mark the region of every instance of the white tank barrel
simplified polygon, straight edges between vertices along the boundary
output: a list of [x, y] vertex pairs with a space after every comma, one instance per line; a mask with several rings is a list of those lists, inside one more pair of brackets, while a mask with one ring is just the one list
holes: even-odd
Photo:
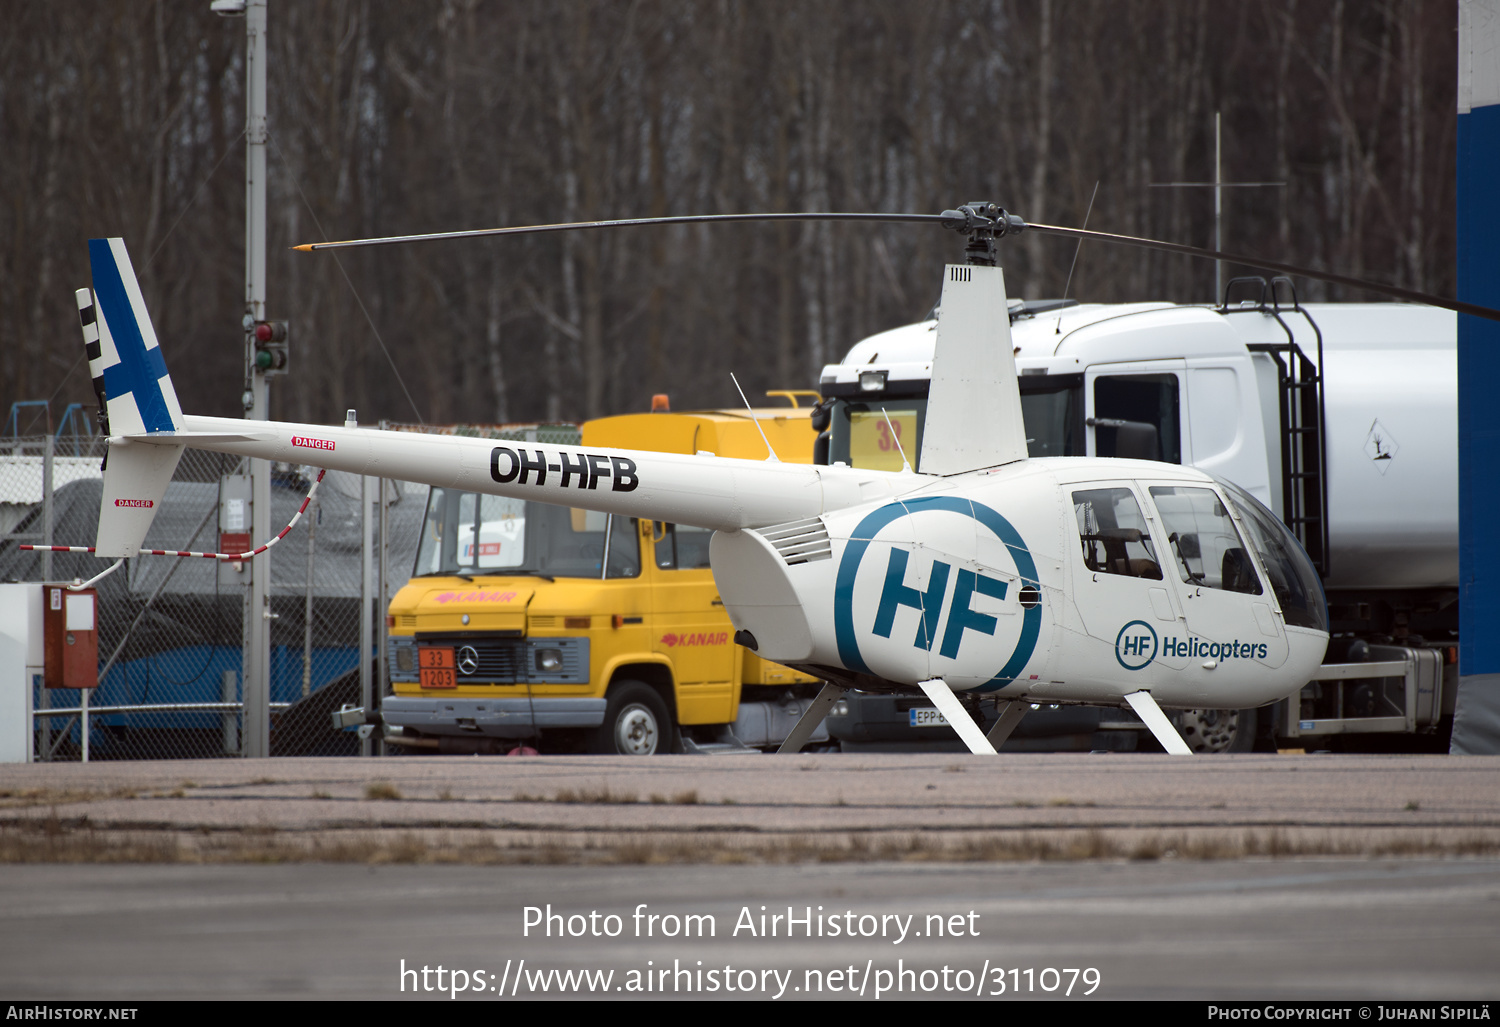
[[[1326, 304], [1310, 308], [1324, 336], [1325, 442], [1328, 463], [1331, 571], [1326, 584], [1337, 589], [1456, 588], [1459, 580], [1458, 522], [1456, 315], [1449, 311], [1406, 304]], [[1317, 351], [1299, 337], [1314, 360]]]

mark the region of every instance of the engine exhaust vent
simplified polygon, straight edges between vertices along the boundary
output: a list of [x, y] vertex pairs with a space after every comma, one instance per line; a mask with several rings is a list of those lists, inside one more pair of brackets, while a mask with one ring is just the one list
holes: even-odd
[[770, 527], [760, 530], [759, 534], [771, 544], [789, 566], [830, 559], [832, 554], [829, 536], [821, 518], [813, 517]]

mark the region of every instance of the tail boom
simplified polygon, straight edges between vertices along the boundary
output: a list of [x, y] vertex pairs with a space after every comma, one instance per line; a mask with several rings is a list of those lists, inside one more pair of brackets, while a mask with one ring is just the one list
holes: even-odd
[[[642, 451], [599, 449], [305, 424], [186, 416], [184, 432], [139, 436], [132, 443], [188, 447], [382, 477], [728, 531], [778, 524], [893, 493], [893, 473]], [[850, 480], [856, 474], [866, 488]]]

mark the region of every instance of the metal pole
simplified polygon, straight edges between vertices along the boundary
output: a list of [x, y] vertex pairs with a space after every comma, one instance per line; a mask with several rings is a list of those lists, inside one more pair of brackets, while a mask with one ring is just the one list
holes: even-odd
[[[372, 477], [361, 475], [361, 592], [359, 638], [359, 675], [361, 708], [367, 710], [371, 709], [372, 693], [371, 652], [372, 644], [371, 617], [373, 593], [372, 566], [372, 541], [370, 509]], [[361, 756], [370, 756], [373, 752], [371, 739], [367, 736], [361, 739]]]
[[[1222, 190], [1223, 186], [1222, 175], [1221, 112], [1215, 111], [1215, 157], [1214, 190], [1215, 250], [1223, 252], [1222, 227]], [[1214, 304], [1222, 302], [1223, 294], [1223, 261], [1215, 260], [1215, 283]]]
[[[1222, 229], [1223, 189], [1233, 187], [1284, 187], [1286, 182], [1224, 182], [1222, 172], [1222, 153], [1221, 112], [1215, 112], [1214, 123], [1215, 150], [1214, 163], [1214, 173], [1211, 181], [1150, 183], [1149, 188], [1212, 188], [1214, 195], [1214, 244], [1216, 250], [1223, 251]], [[1213, 301], [1215, 305], [1223, 302], [1224, 276], [1225, 262], [1215, 259], [1215, 294]]]
[[310, 695], [314, 580], [316, 528], [321, 511], [315, 498], [307, 511], [308, 521], [308, 533], [306, 579], [304, 614], [304, 643], [302, 683], [302, 694], [304, 698]]
[[[55, 476], [55, 439], [49, 430], [44, 443], [43, 466], [43, 544], [49, 547], [54, 544], [53, 535], [54, 522], [53, 507], [53, 500]], [[52, 561], [53, 554], [49, 549], [42, 552], [42, 571], [41, 580], [45, 582], [52, 581], [53, 566]]]
[[[238, 754], [240, 750], [238, 727], [238, 715], [240, 711], [237, 709], [233, 711], [226, 711], [221, 714], [222, 748], [225, 754]], [[234, 670], [225, 670], [221, 676], [221, 703], [238, 705], [238, 698], [236, 694], [238, 687], [238, 676]]]
[[89, 695], [90, 688], [80, 689], [81, 701], [80, 705], [81, 713], [81, 762], [88, 763], [90, 752]]
[[[247, 418], [263, 420], [269, 417], [267, 378], [255, 365], [254, 324], [265, 317], [266, 271], [266, 44], [267, 0], [246, 0], [247, 64], [246, 239], [246, 291], [243, 317], [246, 385], [243, 400]], [[245, 621], [243, 752], [248, 758], [269, 756], [270, 645], [269, 552], [254, 557], [248, 564], [249, 583]], [[252, 539], [263, 540], [271, 534], [270, 468], [267, 460], [251, 460]]]
[[[54, 438], [49, 431], [45, 441], [43, 471], [43, 545], [50, 546], [54, 544], [53, 527], [54, 458], [55, 454]], [[50, 718], [42, 718], [39, 728], [38, 749], [44, 762], [50, 760], [51, 748]], [[52, 582], [53, 569], [52, 552], [44, 549], [42, 556], [41, 581]], [[43, 687], [38, 690], [37, 703], [44, 710], [50, 706], [50, 694], [47, 688]], [[34, 680], [29, 687], [35, 687]]]
[[[386, 616], [389, 600], [387, 557], [388, 553], [388, 505], [386, 501], [386, 489], [390, 480], [381, 478], [379, 482], [380, 490], [380, 504], [378, 518], [378, 575], [377, 633], [376, 676], [372, 691], [383, 698], [388, 678], [386, 664], [388, 623]], [[386, 755], [383, 734], [375, 740], [374, 746], [376, 755]]]
[[[50, 761], [53, 747], [51, 736], [51, 722], [50, 717], [41, 717], [37, 729], [38, 733], [37, 744], [38, 760], [45, 762]], [[31, 685], [36, 693], [36, 710], [46, 710], [50, 708], [50, 700], [49, 689], [43, 686], [38, 688], [41, 675], [33, 675]]]

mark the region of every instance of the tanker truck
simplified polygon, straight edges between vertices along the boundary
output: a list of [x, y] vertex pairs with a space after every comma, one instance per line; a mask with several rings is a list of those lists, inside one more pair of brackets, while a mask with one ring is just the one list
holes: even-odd
[[[1286, 521], [1322, 574], [1333, 630], [1325, 665], [1297, 697], [1260, 710], [1183, 712], [1177, 726], [1197, 751], [1247, 751], [1258, 748], [1447, 750], [1457, 682], [1458, 580], [1456, 314], [1436, 308], [1405, 303], [1298, 303], [1288, 279], [1231, 282], [1221, 307], [1155, 303], [1113, 304], [1012, 300], [1010, 320], [1030, 456], [1120, 456], [1194, 465], [1247, 490]], [[920, 453], [937, 317], [867, 337], [821, 374], [822, 401], [814, 412], [815, 461], [900, 470], [903, 455]], [[836, 707], [826, 723], [846, 749], [895, 749], [946, 742], [942, 717], [920, 701], [858, 692]], [[1131, 749], [1147, 735], [1128, 711], [1063, 708], [1029, 713], [1013, 748], [1055, 748], [1067, 737], [1075, 748]]]

